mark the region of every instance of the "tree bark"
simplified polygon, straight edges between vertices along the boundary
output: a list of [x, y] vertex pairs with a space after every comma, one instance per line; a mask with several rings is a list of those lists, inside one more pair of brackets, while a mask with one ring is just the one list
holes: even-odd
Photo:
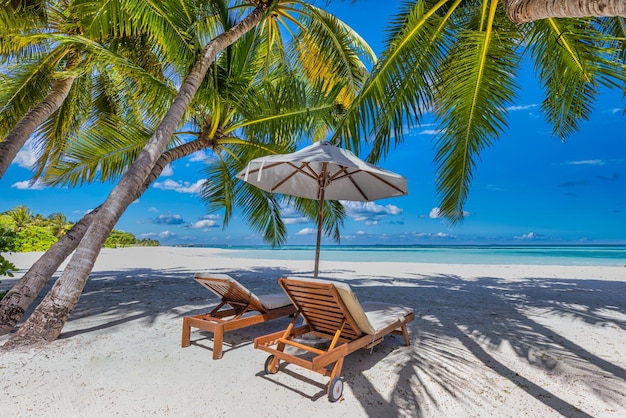
[[626, 17], [626, 1], [622, 0], [503, 0], [503, 5], [509, 18], [516, 23], [525, 23], [537, 20], [549, 18], [569, 18], [592, 17], [606, 17], [619, 16]]
[[[16, 325], [30, 305], [48, 283], [53, 274], [57, 271], [62, 262], [76, 249], [86, 232], [99, 207], [86, 215], [42, 255], [39, 260], [35, 262], [24, 276], [19, 279], [0, 302], [0, 335], [4, 335], [10, 332]], [[164, 153], [158, 160], [143, 186], [134, 196], [134, 200], [140, 197], [155, 179], [159, 177], [166, 165], [173, 161], [205, 148], [209, 143], [205, 140], [197, 139], [188, 143], [182, 144]]]
[[0, 142], [0, 179], [1, 179], [21, 148], [36, 129], [59, 108], [68, 95], [75, 78], [71, 77], [56, 81], [46, 98], [39, 103], [33, 108], [17, 123], [4, 140]]
[[103, 244], [117, 221], [134, 199], [134, 194], [141, 188], [170, 139], [175, 129], [182, 120], [186, 109], [199, 87], [210, 65], [217, 55], [260, 22], [269, 4], [260, 3], [254, 11], [231, 29], [215, 38], [204, 48], [201, 58], [196, 63], [182, 85], [176, 98], [162, 121], [135, 161], [112, 191], [96, 215], [67, 266], [48, 294], [26, 322], [11, 338], [4, 346], [7, 348], [36, 345], [52, 341], [57, 338], [71, 312], [78, 302], [93, 266]]

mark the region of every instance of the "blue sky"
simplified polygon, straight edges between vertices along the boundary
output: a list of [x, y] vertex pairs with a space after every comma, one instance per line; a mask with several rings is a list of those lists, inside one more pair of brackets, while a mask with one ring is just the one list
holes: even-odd
[[[422, 126], [408, 132], [404, 143], [379, 165], [406, 176], [409, 189], [409, 196], [368, 203], [351, 203], [346, 206], [349, 217], [342, 229], [342, 244], [501, 244], [626, 243], [626, 117], [623, 112], [625, 106], [621, 91], [607, 89], [598, 98], [591, 119], [581, 124], [581, 130], [565, 142], [553, 136], [540, 110], [542, 95], [531, 68], [527, 65], [520, 74], [518, 83], [523, 89], [509, 109], [508, 128], [500, 140], [481, 154], [481, 161], [475, 171], [466, 207], [467, 215], [463, 224], [452, 227], [437, 214], [438, 199], [434, 187], [433, 140], [436, 127], [431, 115], [427, 115]], [[204, 178], [203, 168], [213, 157], [205, 151], [173, 163], [140, 199], [129, 207], [115, 228], [133, 232], [137, 237], [159, 239], [163, 245], [178, 244], [253, 245], [263, 243], [237, 216], [223, 230], [221, 213], [208, 214], [197, 193]], [[26, 146], [0, 182], [0, 213], [21, 204], [44, 216], [61, 211], [73, 222], [103, 202], [113, 186], [109, 184], [73, 188], [47, 188], [31, 184], [29, 167], [33, 160], [33, 150]], [[332, 10], [356, 30], [379, 52], [385, 35], [383, 14], [392, 15], [400, 1], [387, 1], [388, 8], [381, 12], [379, 3], [370, 0], [353, 5], [349, 2], [333, 2]], [[299, 214], [286, 210], [289, 234], [288, 245], [315, 244], [314, 223], [303, 221]]]

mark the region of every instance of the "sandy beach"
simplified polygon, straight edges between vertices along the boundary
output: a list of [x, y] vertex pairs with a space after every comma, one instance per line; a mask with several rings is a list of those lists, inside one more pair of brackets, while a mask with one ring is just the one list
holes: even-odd
[[[195, 248], [154, 247], [154, 248], [103, 249], [80, 301], [58, 340], [43, 348], [0, 353], [0, 417], [144, 417], [161, 416], [184, 417], [540, 417], [625, 417], [626, 413], [626, 267], [450, 265], [439, 264], [320, 262], [320, 277], [348, 282], [361, 300], [394, 302], [414, 308], [415, 320], [408, 324], [412, 345], [404, 347], [400, 336], [389, 336], [373, 350], [360, 350], [347, 357], [343, 368], [344, 400], [330, 404], [325, 393], [326, 378], [291, 365], [281, 367], [277, 374], [265, 375], [262, 368], [267, 354], [253, 348], [253, 338], [286, 328], [288, 317], [226, 334], [223, 359], [212, 361], [212, 334], [193, 329], [190, 348], [180, 347], [182, 317], [208, 311], [218, 299], [192, 279], [194, 273], [204, 271], [229, 274], [257, 294], [280, 292], [277, 281], [280, 276], [311, 277], [313, 262], [232, 258], [227, 250]], [[11, 254], [10, 259], [21, 269], [15, 278], [1, 278], [0, 289], [8, 290], [39, 254]]]

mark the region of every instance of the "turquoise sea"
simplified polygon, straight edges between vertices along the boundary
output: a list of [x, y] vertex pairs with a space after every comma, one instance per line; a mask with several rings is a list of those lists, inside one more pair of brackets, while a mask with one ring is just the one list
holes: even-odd
[[[465, 245], [453, 246], [346, 246], [322, 246], [320, 260], [327, 261], [372, 262], [386, 261], [391, 262], [439, 263], [448, 264], [505, 264], [538, 265], [626, 266], [626, 245], [601, 245], [525, 246], [477, 246]], [[266, 259], [313, 260], [315, 252], [314, 246], [286, 246], [276, 250], [265, 246], [234, 246], [230, 247], [216, 247], [230, 250], [229, 255], [233, 257]]]

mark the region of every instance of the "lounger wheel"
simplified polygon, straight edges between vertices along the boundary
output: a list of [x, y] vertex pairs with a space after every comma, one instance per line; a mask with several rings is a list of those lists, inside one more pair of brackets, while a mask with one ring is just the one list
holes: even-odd
[[264, 366], [264, 370], [266, 374], [273, 374], [277, 373], [278, 369], [278, 367], [276, 367], [273, 371], [270, 367], [271, 364], [275, 357], [275, 355], [270, 355], [266, 360]]
[[343, 379], [339, 377], [334, 377], [329, 384], [328, 396], [330, 402], [335, 402], [341, 399], [343, 391]]

